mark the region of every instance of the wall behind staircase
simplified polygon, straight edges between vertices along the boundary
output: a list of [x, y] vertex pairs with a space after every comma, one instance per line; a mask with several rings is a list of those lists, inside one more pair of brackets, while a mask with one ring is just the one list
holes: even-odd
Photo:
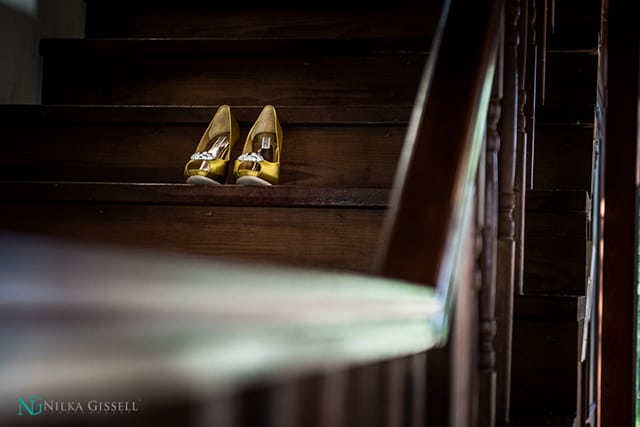
[[36, 104], [40, 102], [41, 61], [38, 50], [39, 39], [43, 37], [82, 37], [84, 33], [84, 0], [0, 0], [0, 104]]

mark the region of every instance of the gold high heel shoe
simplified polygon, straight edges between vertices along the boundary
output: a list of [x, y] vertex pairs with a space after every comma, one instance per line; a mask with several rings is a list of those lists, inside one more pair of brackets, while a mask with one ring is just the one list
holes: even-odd
[[227, 166], [230, 160], [230, 153], [233, 145], [239, 137], [239, 125], [232, 115], [229, 105], [223, 105], [218, 108], [189, 161], [185, 165], [184, 173], [187, 183], [205, 185], [217, 185], [225, 183], [227, 174]]
[[282, 149], [283, 135], [282, 129], [277, 117], [275, 107], [271, 105], [266, 105], [258, 117], [248, 134], [242, 153], [234, 163], [234, 174], [237, 184], [244, 185], [267, 186], [279, 183], [280, 154]]

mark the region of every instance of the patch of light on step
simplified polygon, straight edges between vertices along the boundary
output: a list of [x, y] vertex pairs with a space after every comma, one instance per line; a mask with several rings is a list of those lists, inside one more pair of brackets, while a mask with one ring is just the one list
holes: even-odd
[[18, 10], [20, 12], [32, 16], [37, 16], [37, 0], [0, 0], [0, 4], [4, 5], [12, 9]]

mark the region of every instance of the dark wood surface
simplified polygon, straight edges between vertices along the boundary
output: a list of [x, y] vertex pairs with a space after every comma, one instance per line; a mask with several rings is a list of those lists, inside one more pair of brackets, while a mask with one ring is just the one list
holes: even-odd
[[[27, 109], [19, 108], [0, 120], [5, 131], [0, 148], [0, 179], [7, 180], [86, 181], [119, 182], [184, 183], [183, 168], [196, 147], [215, 108], [197, 110], [188, 116], [189, 108], [182, 109], [170, 108], [183, 116], [174, 122], [169, 118], [170, 112], [160, 109], [156, 118], [154, 109], [136, 107], [107, 109], [105, 119], [101, 115], [105, 108], [93, 108], [93, 114], [75, 107], [70, 110]], [[306, 117], [302, 113], [286, 114], [282, 122], [284, 137], [281, 162], [281, 184], [288, 185], [391, 188], [407, 124], [392, 120], [399, 117], [393, 109], [388, 124], [383, 112], [371, 119], [372, 123], [329, 123], [332, 116], [341, 116], [341, 109], [312, 110]], [[238, 108], [241, 130], [240, 138], [231, 151], [232, 160], [241, 154], [247, 133], [259, 111]], [[227, 183], [233, 183], [231, 160]], [[348, 112], [340, 120], [347, 122], [351, 120]], [[25, 110], [25, 116], [14, 120], [21, 110]], [[365, 117], [354, 117], [361, 121]]]
[[514, 300], [514, 318], [531, 321], [535, 320], [555, 322], [556, 321], [576, 322], [585, 319], [585, 311], [586, 297], [582, 296], [516, 296]]
[[523, 288], [523, 294], [576, 295], [584, 295], [586, 290], [587, 262], [587, 222], [586, 213], [561, 214], [539, 213], [528, 213], [526, 221], [525, 262]]
[[[32, 126], [42, 123], [127, 123], [140, 124], [158, 123], [199, 124], [206, 126], [220, 104], [192, 105], [62, 105], [19, 104], [2, 104], [0, 108], [0, 119], [5, 127], [15, 122]], [[411, 107], [406, 105], [383, 104], [379, 105], [353, 105], [331, 106], [323, 105], [301, 106], [276, 106], [279, 121], [284, 125], [292, 124], [299, 125], [345, 125], [386, 124], [407, 125], [411, 112]], [[240, 124], [250, 125], [257, 117], [265, 105], [236, 105], [231, 105], [233, 115]]]
[[96, 57], [104, 55], [115, 55], [119, 57], [142, 56], [156, 57], [160, 56], [177, 61], [186, 57], [254, 57], [265, 58], [310, 57], [333, 56], [340, 57], [368, 55], [377, 56], [414, 54], [419, 55], [426, 55], [430, 49], [429, 40], [423, 37], [393, 38], [384, 37], [360, 39], [338, 39], [322, 37], [311, 39], [304, 38], [286, 39], [264, 39], [200, 38], [181, 39], [152, 37], [153, 38], [110, 38], [106, 39], [84, 38], [44, 38], [40, 40], [40, 54], [46, 57], [70, 57], [85, 56]]
[[548, 125], [538, 124], [536, 131], [536, 138], [534, 152], [533, 181], [533, 188], [537, 190], [580, 190], [591, 191], [591, 174], [594, 130], [591, 124], [568, 124]]
[[34, 182], [0, 181], [0, 201], [7, 203], [18, 203], [38, 201], [61, 202], [136, 204], [223, 206], [270, 207], [317, 207], [374, 208], [383, 209], [388, 206], [389, 190], [369, 188], [311, 188], [296, 186], [255, 187], [234, 185], [214, 186], [199, 186], [187, 184], [127, 183], [54, 182]]
[[547, 105], [537, 108], [535, 114], [535, 123], [538, 125], [567, 125], [586, 126], [594, 124], [595, 116], [595, 105], [560, 106]]
[[604, 0], [603, 5], [602, 37], [605, 42], [602, 61], [601, 78], [604, 96], [599, 105], [603, 107], [604, 125], [603, 202], [606, 206], [603, 224], [600, 317], [601, 326], [598, 352], [600, 359], [598, 406], [597, 420], [600, 427], [634, 426], [637, 403], [637, 376], [632, 374], [638, 365], [637, 345], [638, 257], [638, 180], [639, 160], [638, 133], [640, 58], [640, 28], [637, 21], [637, 4], [616, 0]]
[[547, 51], [545, 81], [545, 105], [594, 105], [596, 94], [597, 70], [598, 55], [596, 49], [568, 51]]
[[[404, 8], [401, 20], [388, 11], [352, 9], [346, 20], [330, 11], [314, 22], [276, 10], [270, 14], [248, 14], [242, 23], [214, 13], [220, 25], [211, 25], [211, 15], [186, 11], [193, 21], [187, 25], [170, 25], [181, 18], [180, 12], [154, 14], [147, 3], [140, 11], [149, 14], [136, 22], [136, 3], [126, 3], [127, 15], [111, 3], [111, 15], [93, 11], [87, 34], [123, 37], [166, 31], [167, 36], [186, 36], [184, 40], [100, 40], [48, 41], [42, 45], [44, 57], [43, 103], [85, 105], [90, 108], [41, 110], [37, 127], [13, 127], [13, 158], [8, 160], [7, 179], [48, 179], [53, 182], [7, 182], [1, 183], [0, 228], [75, 240], [252, 262], [271, 262], [335, 270], [370, 271], [377, 252], [391, 184], [406, 129], [407, 119], [423, 70], [435, 18]], [[423, 128], [421, 147], [433, 147], [444, 157], [419, 157], [418, 169], [434, 163], [431, 179], [411, 181], [412, 194], [430, 203], [419, 216], [409, 215], [408, 230], [432, 217], [450, 219], [459, 211], [449, 203], [453, 186], [469, 167], [459, 144], [474, 129], [480, 129], [486, 113], [477, 109], [484, 79], [474, 69], [488, 70], [497, 37], [487, 29], [497, 22], [499, 2], [477, 6], [478, 15], [459, 5], [458, 28], [479, 35], [464, 42], [454, 41], [447, 49], [448, 60], [439, 75], [455, 85], [438, 87], [441, 96], [461, 84], [442, 116], [435, 101], [429, 120], [460, 116], [460, 123], [436, 123], [435, 136]], [[285, 141], [281, 186], [265, 189], [226, 187], [214, 189], [158, 182], [181, 182], [177, 175], [203, 130], [212, 111], [174, 108], [180, 105], [217, 105], [223, 103], [245, 106], [240, 124], [249, 126], [260, 105], [270, 103], [284, 107]], [[425, 375], [423, 354], [414, 358], [410, 380], [396, 378], [394, 386], [411, 390], [409, 404], [402, 407], [396, 394], [386, 394], [382, 366], [354, 366], [346, 394], [345, 425], [371, 426], [396, 423], [403, 408], [414, 426], [424, 425]], [[240, 393], [238, 423], [244, 425], [285, 425], [292, 406], [285, 388], [251, 388]], [[458, 330], [462, 352], [448, 354], [443, 366], [470, 370], [475, 365], [466, 353], [475, 350], [470, 311], [463, 312], [468, 322]], [[331, 40], [307, 41], [320, 27], [324, 32], [321, 37], [351, 39], [383, 34], [383, 43], [351, 41], [338, 45]], [[445, 384], [438, 392], [465, 391], [464, 384], [448, 384], [451, 374], [444, 370], [433, 375]], [[473, 303], [473, 257], [467, 256], [467, 307]], [[444, 247], [446, 227], [438, 221], [433, 228], [436, 249]], [[192, 39], [193, 35], [213, 37], [217, 34], [245, 39], [222, 43]], [[475, 60], [467, 61], [456, 48], [467, 47], [477, 41]], [[473, 409], [474, 397], [467, 394], [449, 404]], [[417, 251], [419, 264], [441, 262], [427, 251]], [[250, 39], [274, 35], [291, 40], [258, 42]], [[407, 246], [395, 246], [394, 258], [407, 258]], [[452, 144], [443, 128], [456, 129]], [[465, 237], [469, 255], [477, 249]], [[448, 418], [448, 407], [442, 406], [438, 412]], [[105, 104], [126, 106], [116, 112]], [[161, 106], [135, 110], [138, 104]], [[90, 180], [133, 182], [94, 183]], [[439, 368], [432, 358], [429, 367]]]
[[267, 207], [205, 206], [114, 203], [96, 201], [91, 203], [35, 201], [19, 203], [2, 203], [0, 216], [3, 230], [26, 232], [83, 241], [207, 256], [223, 257], [334, 269], [345, 269], [359, 271], [370, 271], [378, 241], [385, 210], [377, 209]]
[[522, 293], [529, 295], [585, 295], [588, 260], [589, 219], [590, 201], [586, 191], [530, 191], [527, 195], [527, 206], [525, 252], [525, 266]]
[[512, 418], [517, 419], [575, 417], [577, 398], [581, 386], [578, 376], [580, 364], [580, 344], [585, 297], [516, 297], [514, 305], [514, 316], [512, 398]]
[[528, 213], [584, 213], [590, 210], [590, 199], [587, 191], [567, 191], [563, 190], [551, 191], [539, 191], [533, 190], [526, 193], [526, 208]]
[[598, 45], [598, 34], [600, 30], [601, 0], [564, 0], [562, 1], [555, 1], [548, 7], [552, 10], [548, 25], [553, 28], [548, 33], [547, 44], [547, 48], [551, 50], [564, 49], [595, 49]]
[[263, 38], [286, 37], [373, 37], [381, 35], [395, 37], [422, 35], [433, 36], [443, 1], [433, 0], [426, 2], [398, 1], [390, 3], [371, 3], [367, 4], [331, 1], [313, 4], [285, 1], [267, 4], [253, 0], [245, 1], [240, 4], [196, 1], [184, 1], [177, 4], [167, 1], [106, 1], [92, 0], [87, 2], [86, 37], [170, 37], [181, 38], [200, 37]]
[[328, 45], [317, 53], [312, 52], [316, 42], [300, 41], [297, 49], [283, 57], [281, 44], [270, 45], [268, 40], [245, 46], [248, 50], [239, 55], [232, 49], [234, 42], [221, 41], [221, 46], [231, 45], [230, 53], [211, 51], [207, 44], [196, 40], [170, 41], [153, 39], [129, 43], [121, 40], [105, 40], [94, 43], [82, 39], [69, 41], [49, 54], [44, 49], [42, 102], [46, 104], [128, 104], [189, 105], [230, 104], [251, 105], [361, 105], [390, 104], [409, 105], [413, 103], [418, 82], [426, 61], [426, 55], [422, 53], [407, 53], [398, 47], [392, 52], [373, 52], [366, 42], [350, 43], [343, 52], [338, 41], [327, 41]]

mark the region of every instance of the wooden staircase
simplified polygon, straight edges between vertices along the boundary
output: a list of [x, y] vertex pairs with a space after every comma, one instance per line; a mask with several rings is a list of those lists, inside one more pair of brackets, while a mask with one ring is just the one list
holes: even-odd
[[546, 41], [541, 54], [544, 65], [538, 76], [539, 95], [535, 115], [535, 133], [526, 203], [523, 283], [514, 305], [511, 425], [548, 425], [552, 426], [595, 425], [591, 414], [594, 397], [589, 378], [593, 356], [586, 346], [595, 338], [586, 323], [591, 319], [588, 282], [590, 273], [594, 186], [593, 174], [599, 160], [594, 147], [594, 129], [600, 20], [600, 2], [557, 1], [537, 18], [538, 35]]
[[[384, 246], [383, 225], [390, 211], [405, 203], [397, 217], [405, 234], [424, 233], [427, 216], [436, 232], [428, 236], [435, 244], [400, 247], [423, 257], [398, 257], [382, 269], [385, 276], [424, 282], [420, 263], [438, 273], [454, 215], [442, 217], [442, 207], [453, 207], [454, 190], [392, 198], [393, 181], [401, 174], [414, 180], [458, 182], [460, 171], [447, 166], [464, 164], [467, 155], [457, 142], [467, 130], [445, 122], [465, 103], [446, 99], [450, 87], [436, 87], [446, 113], [417, 118], [420, 127], [436, 123], [439, 133], [414, 135], [423, 164], [403, 170], [402, 149], [409, 139], [409, 121], [416, 119], [416, 100], [444, 2], [396, 2], [363, 8], [332, 1], [303, 6], [291, 0], [268, 6], [261, 2], [221, 5], [202, 0], [176, 1], [86, 0], [85, 39], [44, 39], [40, 45], [43, 62], [42, 105], [0, 105], [0, 123], [6, 136], [0, 149], [0, 231], [42, 235], [142, 252], [149, 250], [252, 263], [275, 263], [286, 268], [319, 268], [328, 272], [375, 273], [375, 258]], [[515, 119], [506, 113], [510, 100], [498, 93], [503, 81], [496, 79], [490, 105], [484, 159], [478, 174], [474, 230], [460, 237], [464, 242], [455, 274], [467, 279], [456, 307], [458, 324], [446, 348], [427, 353], [420, 351], [375, 363], [354, 364], [338, 372], [312, 372], [292, 380], [254, 383], [228, 401], [212, 402], [202, 424], [215, 420], [224, 426], [379, 426], [468, 425], [473, 418], [479, 426], [579, 426], [589, 419], [588, 362], [582, 358], [588, 312], [586, 280], [590, 246], [595, 80], [594, 9], [598, 2], [590, 0], [585, 16], [572, 23], [574, 6], [557, 6], [553, 33], [546, 15], [537, 23], [541, 46], [537, 107], [531, 113], [531, 148], [523, 176], [528, 176], [518, 214], [513, 189], [508, 187], [510, 139], [500, 148], [498, 127], [515, 134], [515, 126], [498, 122], [504, 101], [504, 122]], [[229, 104], [240, 124], [242, 141], [264, 104], [275, 104], [284, 132], [280, 185], [267, 188], [242, 187], [231, 183], [211, 188], [184, 184], [183, 169], [218, 105]], [[497, 280], [514, 287], [508, 276], [518, 250], [523, 260], [507, 319], [495, 315]], [[148, 414], [150, 424], [184, 420], [190, 402], [174, 402], [175, 407]], [[450, 84], [463, 75], [449, 55]], [[450, 400], [461, 390], [466, 393], [458, 411]], [[513, 46], [513, 28], [504, 29], [510, 50]], [[513, 334], [505, 339], [503, 327], [513, 320]], [[512, 230], [518, 220], [523, 228], [522, 241]], [[242, 143], [236, 144], [230, 158], [239, 156]], [[541, 16], [546, 1], [534, 1]], [[476, 106], [463, 110], [469, 122]], [[453, 45], [460, 52], [466, 45], [458, 39]], [[223, 418], [231, 406], [234, 420]], [[510, 382], [501, 377], [507, 364]], [[429, 384], [425, 384], [427, 361], [430, 369]], [[514, 9], [507, 6], [507, 24]]]
[[[369, 271], [414, 99], [441, 7], [437, 2], [409, 9], [402, 3], [371, 8], [364, 14], [361, 9], [330, 2], [311, 10], [285, 2], [267, 9], [259, 5], [223, 6], [194, 1], [178, 6], [173, 2], [109, 2], [90, 0], [86, 2], [86, 39], [42, 39], [43, 75], [42, 104], [35, 106], [2, 106], [1, 123], [7, 134], [0, 157], [3, 228], [71, 238], [213, 256], [228, 256], [318, 267]], [[280, 184], [277, 188], [245, 188], [233, 185], [207, 189], [184, 184], [183, 168], [219, 104], [229, 104], [241, 127], [241, 143], [263, 105], [275, 104], [285, 132]], [[230, 158], [239, 156], [243, 143], [236, 144]]]
[[[131, 263], [141, 268], [132, 276], [139, 279], [156, 266], [137, 264], [137, 255], [152, 249], [157, 253], [204, 256], [212, 265], [193, 266], [176, 263], [186, 287], [201, 277], [213, 282], [218, 269], [253, 283], [248, 292], [231, 288], [244, 311], [244, 300], [270, 294], [260, 287], [262, 263], [276, 263], [286, 267], [284, 284], [294, 285], [264, 318], [266, 323], [284, 307], [304, 307], [291, 295], [308, 280], [304, 270], [292, 270], [297, 266], [321, 268], [325, 271], [371, 272], [409, 119], [440, 12], [440, 2], [409, 8], [399, 2], [366, 11], [326, 1], [313, 10], [284, 2], [263, 10], [260, 4], [221, 7], [208, 2], [130, 2], [87, 0], [86, 39], [42, 40], [43, 72], [42, 105], [2, 107], [1, 123], [7, 135], [0, 150], [0, 230], [60, 238], [77, 244], [98, 243], [125, 250], [131, 260], [94, 259], [91, 251], [73, 250], [59, 260], [61, 266], [72, 257], [79, 264], [77, 282], [54, 281], [62, 296], [76, 285], [103, 291], [90, 266], [100, 265], [107, 283], [127, 283], [131, 290], [140, 285], [129, 277], [108, 279]], [[193, 395], [192, 384], [174, 384], [180, 390], [167, 401], [163, 400], [173, 385], [162, 370], [158, 374], [160, 400], [149, 397], [145, 413], [134, 421], [146, 425], [280, 426], [422, 426], [426, 420], [425, 349], [438, 343], [422, 314], [405, 332], [419, 330], [420, 339], [394, 356], [399, 347], [375, 333], [369, 337], [383, 345], [375, 360], [353, 357], [374, 342], [356, 341], [339, 319], [352, 317], [354, 313], [324, 314], [334, 329], [320, 323], [321, 336], [304, 329], [308, 316], [301, 311], [298, 323], [278, 336], [267, 327], [264, 339], [276, 338], [267, 351], [289, 342], [311, 341], [318, 346], [314, 356], [304, 350], [286, 365], [273, 367], [274, 375], [308, 362], [313, 368], [298, 374], [255, 379], [251, 363], [248, 370], [252, 381], [237, 389]], [[230, 104], [241, 126], [241, 142], [264, 104], [275, 104], [284, 130], [281, 184], [270, 188], [248, 188], [230, 184], [214, 188], [184, 185], [183, 168], [219, 104]], [[47, 311], [55, 335], [76, 337], [105, 307], [86, 313], [84, 304], [53, 306]], [[139, 358], [136, 348], [110, 329], [101, 345], [89, 338], [91, 348], [112, 349], [122, 346], [123, 354]], [[46, 249], [33, 249], [34, 273], [44, 272], [65, 249]], [[340, 298], [350, 280], [346, 279], [325, 296], [312, 295], [317, 304], [348, 308]], [[17, 263], [6, 262], [0, 270], [7, 272], [32, 252], [8, 241], [2, 247], [15, 246]], [[208, 295], [188, 297], [215, 303], [228, 282], [207, 288]], [[225, 364], [218, 364], [207, 379], [214, 385], [226, 377]], [[250, 263], [231, 272], [218, 262], [222, 259]], [[159, 355], [165, 357], [190, 350], [187, 342]], [[331, 371], [326, 367], [346, 349], [354, 349]], [[20, 421], [2, 405], [0, 417], [12, 424]], [[446, 418], [446, 407], [430, 412], [430, 419]], [[226, 335], [224, 314], [212, 329]], [[7, 316], [20, 316], [20, 307], [8, 305]], [[187, 368], [181, 377], [200, 378], [200, 373]], [[99, 417], [75, 420], [88, 425], [102, 422]], [[65, 360], [56, 347], [50, 357], [63, 364]], [[173, 276], [170, 257], [164, 266], [168, 276]], [[85, 320], [65, 324], [68, 314]], [[121, 384], [145, 384], [134, 377]], [[237, 157], [242, 144], [238, 144], [230, 157]], [[120, 379], [117, 371], [106, 374]]]

